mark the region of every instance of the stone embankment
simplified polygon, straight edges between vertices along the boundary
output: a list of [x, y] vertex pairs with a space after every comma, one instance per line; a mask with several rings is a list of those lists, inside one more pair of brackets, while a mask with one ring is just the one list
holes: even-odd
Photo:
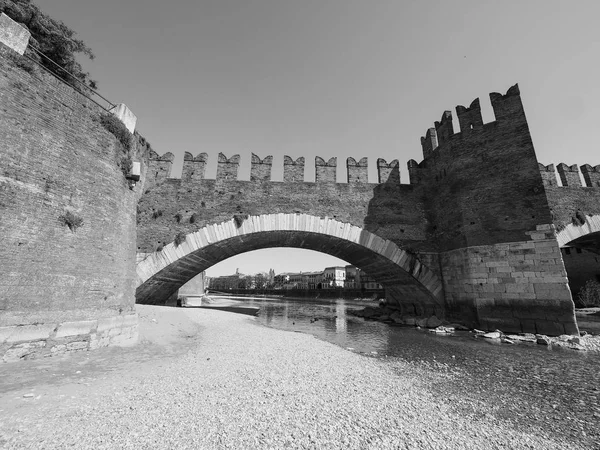
[[402, 316], [400, 312], [384, 305], [376, 307], [370, 306], [361, 310], [349, 311], [350, 314], [370, 320], [375, 320], [387, 323], [411, 326], [423, 329], [427, 329], [431, 332], [441, 334], [453, 333], [457, 331], [469, 331], [479, 338], [496, 340], [505, 344], [531, 343], [574, 350], [600, 352], [600, 334], [596, 335], [583, 331], [580, 336], [565, 335], [557, 336], [550, 336], [528, 333], [506, 334], [499, 330], [489, 332], [469, 328], [463, 325], [446, 321], [434, 316], [422, 318]]

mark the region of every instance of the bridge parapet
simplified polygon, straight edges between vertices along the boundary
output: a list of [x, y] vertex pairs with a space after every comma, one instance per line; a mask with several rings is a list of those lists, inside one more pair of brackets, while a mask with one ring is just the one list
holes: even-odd
[[377, 160], [378, 176], [378, 182], [381, 184], [387, 183], [394, 184], [400, 184], [400, 180], [399, 163], [397, 159], [393, 160], [388, 164], [384, 158], [380, 158]]
[[182, 179], [190, 181], [191, 180], [201, 180], [205, 178], [206, 164], [208, 157], [207, 153], [201, 153], [194, 157], [190, 152], [185, 152], [184, 157], [182, 172]]
[[347, 177], [348, 183], [368, 183], [368, 158], [364, 157], [358, 161], [351, 157], [349, 157], [346, 162], [347, 170]]
[[600, 165], [592, 166], [588, 164], [584, 164], [580, 168], [584, 178], [587, 187], [600, 187]]
[[574, 164], [570, 166], [564, 163], [560, 163], [557, 167], [558, 172], [563, 186], [578, 187], [582, 187], [581, 181], [579, 176], [579, 172], [578, 165]]
[[256, 154], [252, 153], [251, 158], [251, 170], [250, 181], [271, 181], [271, 175], [273, 158], [272, 156], [268, 156], [261, 160]]
[[154, 151], [150, 149], [148, 156], [149, 161], [148, 164], [147, 178], [145, 184], [146, 188], [158, 183], [163, 180], [168, 179], [171, 175], [172, 167], [174, 156], [170, 151], [160, 156]]
[[557, 186], [556, 173], [554, 163], [546, 166], [538, 162], [538, 166], [540, 173], [544, 186]]
[[283, 182], [304, 182], [305, 161], [305, 157], [299, 157], [298, 159], [294, 160], [290, 157], [286, 155], [284, 158], [284, 168]]
[[330, 182], [336, 183], [337, 158], [333, 157], [326, 161], [318, 155], [315, 159], [315, 183]]
[[[545, 165], [539, 162], [539, 170], [546, 187], [595, 188], [600, 187], [600, 165], [593, 166], [589, 164], [584, 164], [579, 167], [577, 164], [569, 165], [560, 162], [556, 168], [554, 164]], [[557, 172], [561, 181], [561, 186], [558, 185], [556, 177]], [[583, 177], [584, 183], [582, 184], [580, 176], [580, 170]]]
[[219, 153], [218, 158], [216, 180], [228, 180], [233, 181], [237, 180], [240, 161], [240, 156], [241, 155], [237, 154], [228, 159], [223, 153]]
[[495, 116], [495, 121], [485, 125], [482, 118], [479, 98], [474, 99], [468, 108], [461, 105], [455, 107], [461, 132], [455, 133], [451, 111], [444, 111], [440, 120], [435, 122], [433, 127], [427, 129], [425, 136], [421, 137], [423, 156], [425, 160], [434, 155], [436, 149], [451, 141], [458, 139], [469, 138], [472, 132], [482, 130], [486, 125], [490, 125], [496, 122], [513, 122], [520, 121], [526, 124], [525, 114], [521, 100], [518, 85], [513, 85], [505, 95], [490, 92], [489, 96]]

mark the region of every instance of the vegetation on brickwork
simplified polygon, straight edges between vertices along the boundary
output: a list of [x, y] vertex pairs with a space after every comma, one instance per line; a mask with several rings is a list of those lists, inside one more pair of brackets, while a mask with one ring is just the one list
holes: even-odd
[[572, 218], [572, 223], [577, 226], [583, 226], [586, 222], [586, 216], [579, 210], [577, 210], [575, 214]]
[[159, 243], [159, 244], [156, 249], [156, 252], [159, 252], [163, 250], [165, 243], [163, 242], [164, 243]]
[[[92, 50], [82, 41], [75, 38], [75, 32], [69, 28], [61, 21], [51, 18], [29, 0], [0, 0], [0, 11], [29, 30], [31, 34], [31, 44], [61, 67], [58, 67], [46, 59], [39, 56], [29, 49], [26, 54], [34, 59], [38, 60], [40, 64], [56, 75], [75, 85], [79, 89], [81, 85], [72, 82], [76, 79], [92, 89], [97, 87], [96, 81], [92, 80], [89, 73], [84, 71], [81, 65], [76, 58], [78, 54], [82, 54], [94, 60]], [[30, 67], [26, 65], [22, 68], [29, 71]]]
[[600, 307], [600, 283], [594, 280], [588, 280], [584, 286], [580, 291], [577, 298], [577, 302], [578, 306], [583, 307]]
[[75, 232], [77, 228], [81, 227], [83, 224], [83, 219], [75, 214], [71, 211], [66, 211], [64, 214], [59, 216], [59, 221], [64, 225], [68, 226], [71, 231]]
[[[30, 74], [34, 74], [36, 70], [36, 64], [26, 58], [24, 58], [18, 54], [14, 52], [7, 52], [6, 57], [12, 60], [15, 65], [26, 72]], [[31, 56], [26, 50], [26, 56]]]
[[189, 222], [193, 224], [194, 223], [198, 220], [197, 219], [198, 215], [195, 213], [193, 213], [190, 217]]
[[174, 243], [175, 247], [177, 247], [186, 241], [186, 235], [184, 232], [180, 232], [175, 236]]
[[233, 217], [234, 222], [237, 228], [240, 228], [245, 220], [248, 219], [249, 215], [247, 214], [235, 214]]
[[180, 213], [176, 213], [175, 216], [174, 216], [177, 223], [180, 223], [182, 219], [182, 214]]
[[153, 219], [157, 219], [157, 218], [162, 216], [163, 212], [161, 209], [158, 209], [153, 211], [152, 216]]
[[119, 162], [119, 166], [124, 176], [126, 176], [131, 173], [131, 172], [133, 165], [133, 161], [130, 155], [125, 155], [120, 158]]
[[100, 115], [99, 121], [105, 129], [115, 136], [116, 139], [120, 142], [127, 153], [131, 152], [132, 146], [132, 141], [133, 135], [129, 131], [123, 122], [114, 115], [114, 114], [106, 112]]

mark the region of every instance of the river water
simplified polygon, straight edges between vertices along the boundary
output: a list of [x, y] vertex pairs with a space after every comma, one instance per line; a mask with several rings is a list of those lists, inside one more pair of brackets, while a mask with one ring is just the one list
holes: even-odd
[[252, 298], [242, 303], [260, 307], [258, 321], [266, 326], [298, 332], [308, 333], [352, 351], [383, 359], [400, 359], [442, 375], [445, 381], [433, 387], [437, 394], [451, 402], [460, 413], [476, 417], [491, 414], [499, 420], [508, 421], [512, 426], [529, 430], [536, 427], [554, 432], [581, 444], [582, 448], [600, 448], [600, 354], [555, 349], [535, 344], [501, 344], [475, 337], [470, 332], [460, 332], [450, 335], [439, 335], [412, 327], [396, 326], [374, 321], [369, 321], [347, 314], [350, 309], [359, 309], [375, 303], [338, 299], [276, 299]]

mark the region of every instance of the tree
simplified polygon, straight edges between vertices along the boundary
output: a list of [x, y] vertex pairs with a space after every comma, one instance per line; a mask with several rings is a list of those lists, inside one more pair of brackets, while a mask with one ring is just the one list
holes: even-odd
[[94, 55], [89, 47], [82, 41], [74, 37], [76, 33], [59, 20], [53, 19], [44, 13], [30, 0], [0, 0], [0, 11], [25, 27], [30, 31], [32, 45], [64, 69], [58, 67], [44, 57], [39, 57], [33, 52], [29, 51], [27, 56], [34, 57], [46, 68], [51, 72], [69, 82], [81, 90], [79, 83], [73, 81], [75, 79], [92, 88], [97, 88], [97, 83], [90, 78], [90, 74], [84, 71], [81, 65], [76, 59], [76, 55], [81, 53], [93, 60]]

